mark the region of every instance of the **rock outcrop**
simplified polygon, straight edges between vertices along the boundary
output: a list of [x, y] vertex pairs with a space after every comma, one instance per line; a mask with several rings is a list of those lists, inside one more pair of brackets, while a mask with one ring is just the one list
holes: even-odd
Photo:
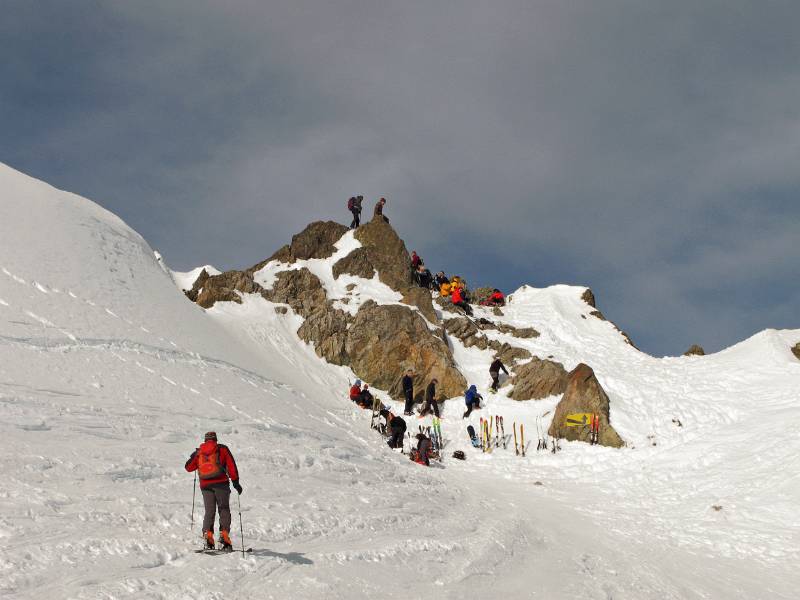
[[800, 342], [791, 348], [792, 353], [800, 360]]
[[191, 289], [185, 294], [203, 308], [211, 308], [217, 301], [227, 301], [242, 304], [241, 294], [260, 293], [264, 289], [253, 280], [252, 274], [242, 271], [230, 271], [214, 276], [209, 276], [207, 272], [203, 270]]
[[394, 399], [403, 398], [400, 380], [405, 370], [411, 368], [416, 372], [415, 390], [418, 398], [424, 391], [423, 386], [435, 376], [439, 381], [437, 392], [440, 397], [451, 397], [461, 395], [466, 387], [466, 380], [458, 370], [447, 346], [442, 340], [432, 334], [423, 318], [413, 310], [399, 305], [379, 305], [371, 300], [361, 306], [348, 332], [346, 348], [354, 371], [362, 378], [380, 388], [387, 389]]
[[562, 364], [553, 361], [540, 359], [535, 357], [529, 362], [515, 368], [512, 380], [513, 388], [509, 396], [515, 400], [535, 400], [565, 393], [568, 382], [568, 374]]
[[684, 352], [683, 356], [694, 356], [692, 355], [701, 356], [705, 356], [705, 351], [700, 345], [694, 344], [685, 352]]
[[578, 413], [599, 413], [599, 444], [617, 448], [623, 446], [624, 442], [610, 424], [609, 415], [609, 399], [596, 377], [592, 369], [588, 365], [581, 363], [569, 373], [567, 386], [564, 395], [556, 408], [555, 414], [549, 430], [549, 436], [575, 441], [589, 441], [589, 427], [567, 427], [565, 423], [567, 415]]
[[319, 259], [329, 258], [336, 250], [334, 244], [348, 231], [348, 227], [332, 221], [318, 221], [310, 224], [301, 232], [293, 236], [291, 243], [282, 247], [267, 260], [261, 262], [249, 269], [251, 273], [259, 270], [270, 261], [275, 260], [285, 263], [293, 263], [298, 260]]
[[397, 291], [401, 292], [415, 285], [410, 268], [410, 256], [402, 240], [391, 226], [385, 220], [373, 220], [355, 229], [354, 237], [362, 244], [366, 258], [379, 274], [380, 281]]

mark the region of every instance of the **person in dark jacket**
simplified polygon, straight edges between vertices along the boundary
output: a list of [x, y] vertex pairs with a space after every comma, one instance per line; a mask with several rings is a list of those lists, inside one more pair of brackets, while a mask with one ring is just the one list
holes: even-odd
[[356, 197], [352, 197], [348, 202], [348, 207], [353, 215], [353, 220], [349, 228], [354, 229], [360, 226], [360, 217], [362, 209], [363, 196], [358, 196]]
[[429, 437], [422, 433], [418, 433], [416, 437], [418, 441], [417, 446], [417, 455], [416, 462], [430, 467], [430, 461], [432, 450], [432, 443]]
[[499, 384], [499, 374], [501, 369], [507, 376], [509, 374], [506, 368], [502, 362], [499, 358], [495, 358], [495, 360], [491, 364], [489, 370], [490, 375], [492, 379], [492, 384], [491, 389], [494, 393], [497, 391]]
[[372, 394], [369, 390], [369, 385], [365, 383], [357, 402], [361, 408], [372, 408], [374, 398]]
[[192, 454], [184, 466], [187, 472], [198, 471], [205, 512], [203, 522], [203, 533], [207, 548], [211, 549], [215, 548], [214, 535], [215, 513], [219, 512], [220, 542], [223, 550], [232, 550], [232, 543], [230, 537], [231, 515], [229, 503], [230, 492], [229, 481], [240, 495], [243, 489], [239, 481], [239, 474], [234, 458], [228, 447], [217, 443], [217, 433], [212, 431], [205, 434], [203, 443]]
[[403, 440], [407, 427], [405, 420], [402, 417], [398, 416], [387, 410], [382, 410], [382, 415], [386, 419], [386, 423], [390, 438], [387, 443], [390, 448], [403, 448]]
[[383, 208], [386, 202], [386, 198], [381, 198], [376, 204], [374, 210], [373, 220], [383, 220], [388, 223], [390, 221], [383, 214]]
[[478, 393], [475, 385], [471, 385], [465, 393], [465, 402], [467, 409], [461, 418], [468, 418], [473, 409], [481, 409], [480, 403], [484, 398]]
[[419, 286], [428, 289], [431, 287], [432, 279], [431, 272], [422, 264], [420, 264], [414, 274], [414, 276]]
[[404, 415], [409, 416], [413, 414], [414, 395], [413, 384], [413, 370], [409, 368], [401, 380], [403, 392], [405, 398]]
[[424, 405], [419, 415], [421, 417], [423, 417], [432, 411], [436, 417], [440, 417], [438, 404], [435, 399], [436, 391], [436, 386], [438, 382], [437, 378], [433, 378], [426, 388]]
[[449, 284], [449, 280], [443, 271], [439, 271], [436, 275], [433, 282], [436, 289], [441, 289], [441, 286], [446, 283]]

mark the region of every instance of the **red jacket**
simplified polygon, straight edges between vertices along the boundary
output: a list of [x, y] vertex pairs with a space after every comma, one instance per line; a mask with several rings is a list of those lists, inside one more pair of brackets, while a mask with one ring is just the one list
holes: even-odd
[[209, 479], [200, 479], [200, 486], [202, 490], [215, 484], [226, 483], [230, 480], [238, 481], [239, 476], [235, 461], [229, 449], [224, 445], [219, 444], [213, 440], [208, 440], [203, 443], [191, 456], [185, 465], [186, 472], [192, 472], [198, 469], [199, 454], [210, 456], [219, 451], [219, 462], [224, 471], [220, 476]]
[[461, 289], [460, 287], [454, 287], [451, 293], [451, 299], [454, 305], [463, 302], [464, 300]]
[[494, 301], [495, 302], [503, 302], [504, 300], [504, 296], [502, 292], [495, 292], [490, 296], [490, 300]]
[[350, 389], [349, 396], [352, 401], [356, 401], [360, 397], [361, 393], [361, 389], [358, 385], [353, 385]]

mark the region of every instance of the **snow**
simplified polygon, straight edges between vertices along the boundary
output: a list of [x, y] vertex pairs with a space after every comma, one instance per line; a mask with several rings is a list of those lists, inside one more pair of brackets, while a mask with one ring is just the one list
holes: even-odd
[[[539, 330], [541, 337], [512, 342], [572, 368], [581, 361], [592, 366], [611, 399], [611, 420], [630, 447], [617, 450], [563, 442], [560, 453], [536, 453], [536, 416], [548, 424], [558, 398], [519, 403], [507, 399], [508, 386], [488, 396], [488, 353], [453, 342], [455, 360], [488, 400], [469, 420], [502, 413], [509, 436], [513, 422], [524, 423], [529, 448], [525, 459], [502, 447], [486, 455], [469, 447], [461, 398], [448, 400], [442, 415], [447, 454], [441, 469], [424, 469], [393, 452], [368, 427], [369, 415], [345, 400], [350, 369], [324, 363], [295, 334], [301, 318], [253, 294], [205, 311], [186, 300], [148, 244], [119, 219], [86, 199], [60, 191], [0, 164], [0, 437], [6, 454], [0, 498], [0, 595], [4, 598], [194, 598], [400, 598], [443, 597], [673, 599], [794, 598], [800, 578], [794, 569], [800, 555], [800, 530], [795, 514], [800, 494], [799, 363], [788, 349], [800, 340], [800, 331], [765, 331], [713, 356], [655, 359], [635, 350], [611, 324], [590, 315], [580, 287], [521, 288], [499, 318], [477, 307], [477, 315]], [[232, 449], [242, 474], [241, 511], [247, 556], [197, 556], [199, 507], [190, 530], [193, 480], [182, 465], [210, 428]], [[270, 263], [258, 276], [265, 285], [280, 269], [307, 267], [320, 278], [331, 298], [352, 297], [350, 308], [371, 298], [398, 303], [398, 296], [375, 279], [332, 279], [332, 264], [358, 246], [350, 233], [339, 242], [336, 257], [288, 266]], [[237, 494], [233, 494], [234, 543], [240, 545]], [[468, 453], [464, 462], [448, 458], [456, 448]]]

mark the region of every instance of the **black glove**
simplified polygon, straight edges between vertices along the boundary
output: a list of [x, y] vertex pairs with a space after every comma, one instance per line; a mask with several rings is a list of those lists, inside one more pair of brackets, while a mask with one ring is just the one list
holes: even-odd
[[237, 491], [239, 495], [241, 495], [243, 491], [243, 489], [238, 480], [234, 480], [236, 481], [232, 481], [233, 488]]

